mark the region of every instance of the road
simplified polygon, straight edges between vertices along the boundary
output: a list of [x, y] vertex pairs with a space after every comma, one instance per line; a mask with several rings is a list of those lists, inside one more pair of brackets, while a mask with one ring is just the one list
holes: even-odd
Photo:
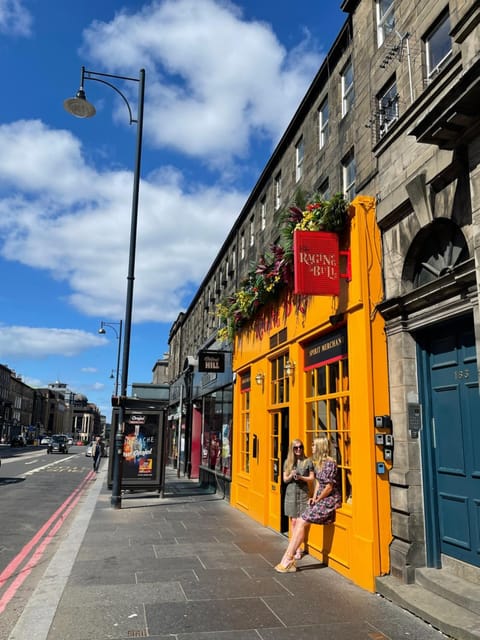
[[47, 454], [46, 447], [30, 447], [19, 449], [1, 446], [0, 451], [1, 462], [0, 473], [0, 640], [8, 636], [8, 631], [13, 627], [68, 527], [69, 519], [89, 482], [93, 479], [91, 458], [85, 456], [86, 447], [71, 446], [68, 454]]

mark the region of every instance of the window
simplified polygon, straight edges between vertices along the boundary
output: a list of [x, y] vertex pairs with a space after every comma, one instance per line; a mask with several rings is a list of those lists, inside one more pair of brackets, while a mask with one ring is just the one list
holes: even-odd
[[394, 122], [398, 119], [399, 113], [398, 104], [399, 106], [399, 97], [398, 95], [396, 81], [394, 80], [378, 97], [378, 131], [379, 137], [382, 137], [388, 130]]
[[240, 397], [240, 418], [241, 422], [240, 426], [241, 430], [240, 437], [240, 467], [242, 472], [249, 473], [250, 469], [250, 395], [251, 373], [249, 371], [240, 375], [241, 392]]
[[349, 384], [348, 359], [345, 358], [305, 372], [306, 381], [306, 411], [307, 421], [306, 438], [310, 447], [314, 439], [322, 434], [327, 436], [331, 445], [331, 454], [337, 463], [341, 479], [342, 499], [343, 503], [351, 503], [352, 499], [351, 468], [351, 451], [350, 444], [351, 438], [349, 416]]
[[281, 205], [282, 189], [282, 181], [281, 172], [280, 172], [275, 176], [274, 181], [274, 195], [275, 209], [277, 210], [279, 209]]
[[229, 269], [231, 275], [233, 275], [235, 271], [236, 263], [236, 259], [235, 246], [233, 246], [232, 251], [230, 258], [230, 262]]
[[255, 240], [255, 233], [254, 218], [253, 215], [250, 219], [250, 246], [254, 246]]
[[328, 99], [325, 99], [320, 107], [318, 112], [319, 116], [319, 149], [322, 149], [325, 145], [328, 139], [329, 121], [329, 112]]
[[228, 386], [203, 397], [203, 431], [202, 464], [227, 476], [231, 476], [232, 410], [232, 387]]
[[324, 180], [323, 180], [317, 190], [316, 190], [320, 197], [324, 200], [329, 200], [330, 198], [330, 191], [329, 182], [328, 178]]
[[260, 207], [261, 225], [261, 230], [264, 230], [266, 226], [266, 200], [265, 196], [261, 199], [260, 203]]
[[348, 201], [354, 200], [355, 192], [355, 175], [356, 171], [355, 162], [355, 158], [353, 152], [350, 152], [342, 162], [343, 184], [343, 189], [345, 197]]
[[240, 259], [242, 259], [242, 261], [245, 257], [245, 235], [243, 231], [241, 232], [240, 241]]
[[271, 388], [272, 392], [271, 403], [274, 405], [289, 402], [290, 382], [289, 378], [286, 373], [285, 366], [288, 359], [288, 352], [271, 361], [271, 375], [272, 386]]
[[377, 24], [377, 43], [380, 48], [386, 38], [395, 28], [394, 0], [377, 0], [376, 4]]
[[296, 179], [297, 183], [302, 177], [303, 173], [304, 151], [304, 140], [302, 136], [297, 143], [295, 147], [296, 167], [295, 173]]
[[452, 48], [450, 33], [450, 22], [449, 15], [445, 14], [441, 20], [427, 36], [425, 39], [427, 71], [427, 78], [430, 79], [441, 69], [451, 54]]
[[228, 281], [229, 269], [229, 264], [228, 257], [225, 261], [224, 265], [223, 276], [223, 284], [225, 287]]
[[341, 77], [342, 85], [342, 117], [346, 115], [352, 107], [353, 103], [354, 95], [353, 72], [353, 67], [351, 61], [349, 61], [343, 72]]

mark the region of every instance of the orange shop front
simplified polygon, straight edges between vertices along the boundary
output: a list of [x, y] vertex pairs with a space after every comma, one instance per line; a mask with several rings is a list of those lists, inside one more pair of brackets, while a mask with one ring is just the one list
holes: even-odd
[[309, 452], [313, 438], [323, 432], [328, 435], [339, 469], [342, 486], [342, 505], [332, 526], [311, 526], [308, 542], [309, 552], [362, 587], [373, 591], [375, 577], [389, 572], [388, 548], [391, 539], [388, 473], [392, 463], [392, 455], [386, 456], [384, 447], [378, 445], [380, 435], [390, 434], [386, 342], [382, 317], [375, 310], [382, 297], [380, 235], [376, 224], [374, 202], [371, 198], [357, 197], [351, 206], [351, 221], [343, 243], [350, 256], [350, 277], [341, 281], [338, 296], [308, 296], [302, 303], [302, 308], [283, 301], [259, 331], [259, 324], [245, 328], [236, 336], [233, 363], [236, 379], [234, 394], [234, 435], [231, 503], [257, 521], [278, 531], [287, 533], [289, 523], [283, 514], [282, 467], [290, 440], [301, 437]]

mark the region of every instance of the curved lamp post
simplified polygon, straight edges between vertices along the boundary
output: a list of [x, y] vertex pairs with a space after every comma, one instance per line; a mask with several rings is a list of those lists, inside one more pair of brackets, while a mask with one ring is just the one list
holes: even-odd
[[[118, 397], [119, 374], [120, 368], [120, 357], [122, 337], [122, 319], [118, 322], [109, 322], [101, 321], [101, 325], [97, 332], [100, 334], [106, 334], [106, 330], [105, 327], [109, 327], [115, 332], [116, 338], [118, 342], [117, 353], [117, 362], [115, 380], [115, 397]], [[115, 324], [119, 326], [118, 331], [115, 327]], [[112, 372], [111, 378], [114, 377]]]
[[[137, 134], [131, 218], [131, 224], [128, 271], [124, 329], [123, 354], [121, 373], [120, 394], [118, 399], [119, 413], [119, 422], [115, 434], [115, 450], [113, 464], [112, 489], [111, 504], [114, 508], [121, 509], [121, 490], [122, 478], [123, 446], [125, 427], [125, 404], [127, 393], [130, 347], [133, 300], [133, 290], [135, 275], [135, 263], [137, 228], [140, 175], [142, 143], [145, 81], [145, 70], [141, 69], [138, 78], [96, 72], [87, 70], [82, 65], [80, 87], [75, 97], [64, 101], [64, 108], [73, 115], [80, 118], [89, 118], [96, 114], [95, 107], [87, 101], [84, 89], [86, 79], [104, 84], [113, 89], [122, 98], [128, 109], [130, 124], [137, 123]], [[137, 82], [139, 88], [137, 114], [137, 118], [133, 119], [130, 105], [124, 94], [106, 78]]]

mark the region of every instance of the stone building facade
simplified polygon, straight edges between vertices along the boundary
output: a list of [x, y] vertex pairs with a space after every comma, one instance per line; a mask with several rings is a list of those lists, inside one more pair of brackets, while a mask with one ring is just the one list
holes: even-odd
[[[341, 190], [350, 200], [356, 194], [374, 197], [382, 241], [384, 296], [377, 309], [385, 319], [389, 362], [389, 386], [395, 457], [389, 474], [392, 536], [390, 548], [390, 572], [406, 583], [413, 581], [417, 567], [455, 566], [462, 572], [476, 573], [480, 564], [479, 468], [480, 458], [478, 373], [479, 317], [478, 313], [480, 192], [480, 124], [479, 111], [480, 3], [476, 0], [426, 0], [420, 3], [409, 0], [345, 0], [342, 4], [347, 20], [254, 188], [188, 309], [179, 316], [170, 333], [170, 376], [180, 380], [187, 357], [196, 357], [201, 349], [225, 349], [216, 339], [218, 324], [212, 312], [219, 300], [236, 289], [252, 263], [279, 236], [279, 214], [300, 187], [307, 195], [317, 191], [328, 197]], [[192, 405], [200, 385], [199, 372], [193, 367]]]

